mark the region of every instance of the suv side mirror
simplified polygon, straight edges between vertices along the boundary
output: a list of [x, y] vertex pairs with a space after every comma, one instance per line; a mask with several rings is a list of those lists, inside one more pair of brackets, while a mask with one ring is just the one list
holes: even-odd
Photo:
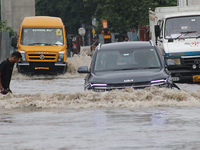
[[17, 38], [15, 37], [13, 37], [11, 42], [11, 46], [15, 48], [17, 48]]
[[79, 72], [77, 73], [90, 73], [90, 71], [89, 71], [87, 66], [82, 66], [80, 67], [79, 67], [77, 71]]
[[157, 37], [160, 37], [160, 26], [159, 25], [155, 25], [154, 27], [155, 31], [154, 29], [155, 33], [156, 38]]

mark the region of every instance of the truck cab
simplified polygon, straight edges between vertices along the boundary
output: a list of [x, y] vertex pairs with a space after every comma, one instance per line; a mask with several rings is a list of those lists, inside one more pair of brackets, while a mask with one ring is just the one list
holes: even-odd
[[150, 26], [150, 30], [152, 39], [157, 45], [162, 53], [165, 64], [169, 71], [171, 72], [172, 80], [178, 82], [200, 82], [200, 25], [199, 27], [200, 21], [200, 14], [199, 7], [191, 6], [187, 6], [183, 7], [162, 7], [156, 8], [155, 12], [149, 11]]
[[[32, 17], [25, 17], [20, 27], [18, 40], [17, 41], [17, 46], [15, 46], [22, 55], [21, 61], [17, 63], [17, 68], [20, 73], [31, 74], [56, 74], [65, 73], [67, 69], [67, 49], [65, 28], [61, 19], [57, 17], [37, 16]], [[16, 39], [12, 40], [16, 42]]]

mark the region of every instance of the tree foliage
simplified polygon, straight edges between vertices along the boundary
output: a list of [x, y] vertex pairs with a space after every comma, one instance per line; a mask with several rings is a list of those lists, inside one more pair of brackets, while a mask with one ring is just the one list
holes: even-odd
[[137, 29], [139, 25], [148, 25], [148, 12], [150, 7], [153, 11], [155, 7], [170, 6], [176, 6], [177, 2], [174, 0], [36, 0], [36, 15], [56, 16], [62, 18], [65, 25], [68, 33], [76, 33], [81, 26], [81, 24], [91, 25], [92, 17], [96, 18], [98, 22], [96, 29], [98, 32], [102, 27], [101, 21], [104, 19], [108, 19], [108, 24], [112, 32], [116, 32], [123, 33], [127, 32], [127, 30], [132, 29]]
[[70, 33], [77, 33], [79, 28], [81, 27], [81, 24], [87, 24], [85, 25], [91, 24], [91, 18], [94, 11], [94, 10], [85, 6], [83, 0], [36, 0], [36, 15], [60, 17], [63, 21], [66, 27], [67, 32]]
[[[0, 32], [9, 32], [11, 37], [12, 36], [14, 35], [14, 31], [13, 28], [7, 26], [7, 21], [5, 20], [0, 20]], [[1, 16], [1, 12], [0, 14]]]
[[108, 20], [111, 31], [115, 32], [124, 33], [131, 29], [137, 29], [139, 24], [140, 25], [148, 25], [149, 23], [149, 17], [148, 12], [150, 7], [153, 11], [155, 7], [170, 6], [176, 6], [177, 4], [178, 3], [173, 0], [122, 0], [83, 0], [87, 3], [96, 3], [97, 6], [94, 14], [98, 21], [99, 19], [98, 27], [99, 29], [102, 25], [101, 24], [101, 20], [106, 19]]

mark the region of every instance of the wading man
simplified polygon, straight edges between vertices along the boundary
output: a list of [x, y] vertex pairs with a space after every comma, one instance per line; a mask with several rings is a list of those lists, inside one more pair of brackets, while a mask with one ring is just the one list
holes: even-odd
[[3, 94], [12, 93], [12, 91], [10, 89], [10, 83], [13, 70], [14, 64], [17, 63], [22, 56], [21, 55], [19, 52], [16, 51], [12, 53], [10, 58], [7, 59], [3, 61], [0, 65], [0, 93]]

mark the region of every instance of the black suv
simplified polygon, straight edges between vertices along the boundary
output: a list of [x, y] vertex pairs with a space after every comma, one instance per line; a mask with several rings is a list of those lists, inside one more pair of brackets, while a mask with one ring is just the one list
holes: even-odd
[[153, 86], [164, 87], [170, 87], [170, 88], [174, 87], [178, 88], [170, 79], [170, 74], [164, 66], [163, 59], [160, 52], [157, 48], [152, 41], [146, 42], [148, 41], [136, 41], [132, 42], [122, 42], [106, 44], [99, 44], [96, 49], [93, 55], [90, 68], [89, 70], [87, 66], [82, 66], [78, 68], [78, 73], [87, 73], [85, 80], [84, 89], [96, 91], [109, 91], [113, 89], [123, 89], [127, 87], [132, 87], [137, 89], [142, 88]]

